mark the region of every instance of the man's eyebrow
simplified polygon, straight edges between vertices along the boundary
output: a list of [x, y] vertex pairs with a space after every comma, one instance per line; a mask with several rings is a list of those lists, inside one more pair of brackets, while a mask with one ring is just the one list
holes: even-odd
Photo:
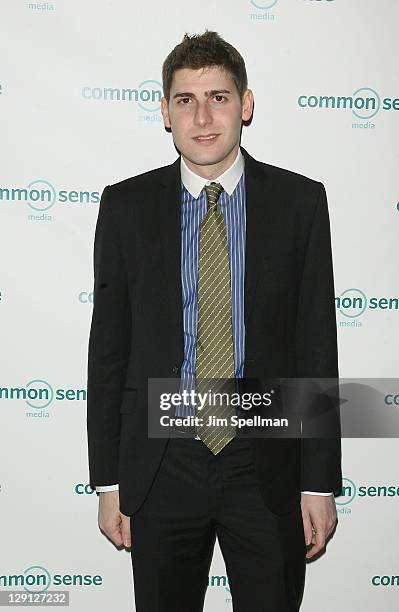
[[[206, 91], [205, 94], [206, 97], [211, 97], [215, 95], [222, 94], [231, 94], [231, 91], [226, 89], [213, 89], [215, 90]], [[181, 97], [187, 97], [194, 98], [195, 96], [196, 95], [191, 92], [176, 92], [178, 93], [174, 94], [173, 99]]]

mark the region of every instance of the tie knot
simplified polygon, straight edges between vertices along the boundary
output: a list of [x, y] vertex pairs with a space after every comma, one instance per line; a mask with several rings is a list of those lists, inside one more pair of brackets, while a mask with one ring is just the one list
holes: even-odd
[[221, 193], [224, 189], [220, 183], [213, 182], [210, 184], [205, 186], [204, 188], [207, 194], [208, 210], [216, 210], [218, 200]]

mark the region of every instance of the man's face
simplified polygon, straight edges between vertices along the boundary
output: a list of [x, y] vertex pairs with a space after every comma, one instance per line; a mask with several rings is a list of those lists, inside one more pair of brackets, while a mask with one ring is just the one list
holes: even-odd
[[189, 167], [198, 174], [213, 179], [230, 166], [236, 157], [239, 145], [242, 120], [247, 120], [251, 117], [253, 105], [253, 96], [251, 91], [247, 89], [241, 101], [235, 84], [230, 74], [217, 67], [209, 67], [196, 70], [183, 68], [174, 72], [169, 103], [162, 97], [161, 108], [165, 127], [171, 128], [174, 142]]

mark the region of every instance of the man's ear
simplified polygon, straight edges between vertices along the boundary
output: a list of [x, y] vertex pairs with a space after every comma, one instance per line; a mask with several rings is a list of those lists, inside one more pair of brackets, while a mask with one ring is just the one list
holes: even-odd
[[168, 109], [168, 103], [165, 97], [162, 97], [161, 102], [161, 111], [165, 128], [169, 128], [170, 129], [171, 127]]
[[243, 121], [249, 121], [251, 118], [253, 112], [254, 98], [252, 90], [248, 89], [244, 92], [242, 100], [242, 113], [241, 117]]

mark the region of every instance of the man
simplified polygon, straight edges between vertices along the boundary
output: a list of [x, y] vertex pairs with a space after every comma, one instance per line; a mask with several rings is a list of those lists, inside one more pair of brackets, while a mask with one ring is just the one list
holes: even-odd
[[244, 61], [239, 52], [214, 32], [185, 37], [164, 61], [162, 111], [164, 125], [171, 133], [180, 157], [172, 164], [104, 188], [96, 227], [94, 261], [94, 306], [89, 345], [88, 374], [88, 430], [90, 482], [99, 494], [99, 527], [117, 545], [131, 546], [137, 612], [192, 612], [202, 610], [212, 552], [216, 535], [225, 561], [235, 611], [243, 612], [289, 612], [300, 609], [306, 560], [322, 551], [336, 524], [335, 499], [341, 487], [340, 439], [246, 438], [221, 436], [215, 443], [201, 434], [186, 438], [150, 437], [147, 428], [148, 381], [153, 378], [216, 376], [227, 378], [330, 377], [338, 376], [333, 274], [327, 201], [323, 185], [298, 174], [256, 161], [240, 145], [241, 128], [252, 118], [254, 97], [248, 86]]

